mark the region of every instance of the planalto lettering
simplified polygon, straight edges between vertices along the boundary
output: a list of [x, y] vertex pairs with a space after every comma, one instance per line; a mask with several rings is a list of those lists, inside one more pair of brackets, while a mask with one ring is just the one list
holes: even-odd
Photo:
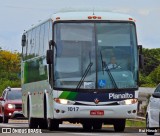
[[134, 97], [133, 94], [127, 93], [121, 94], [109, 93], [109, 99], [119, 99], [132, 98]]

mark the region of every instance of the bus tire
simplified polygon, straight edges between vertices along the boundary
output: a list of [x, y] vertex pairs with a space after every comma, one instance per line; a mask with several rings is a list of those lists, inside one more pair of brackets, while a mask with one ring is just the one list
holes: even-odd
[[54, 130], [58, 130], [59, 128], [59, 121], [55, 119], [52, 119], [48, 118], [47, 121], [48, 125], [48, 129], [51, 131]]
[[116, 122], [114, 124], [114, 128], [115, 132], [124, 132], [126, 119], [120, 119], [116, 120]]
[[93, 124], [93, 129], [96, 130], [100, 130], [102, 127], [102, 123], [98, 122], [96, 123], [95, 121]]
[[[28, 122], [29, 128], [38, 128], [38, 119], [34, 118], [31, 117], [30, 112], [30, 103], [28, 101], [28, 107], [27, 105], [28, 109]], [[28, 98], [28, 100], [29, 100], [29, 99]]]
[[83, 125], [83, 129], [86, 131], [91, 131], [92, 127], [92, 124], [90, 123], [84, 122], [86, 123], [81, 124]]
[[39, 124], [39, 128], [42, 129], [47, 129], [47, 123], [46, 119], [40, 119]]

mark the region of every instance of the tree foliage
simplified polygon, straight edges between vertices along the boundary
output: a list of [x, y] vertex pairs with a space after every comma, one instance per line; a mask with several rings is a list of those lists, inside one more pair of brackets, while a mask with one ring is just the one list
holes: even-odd
[[0, 85], [1, 83], [0, 88], [0, 94], [7, 86], [14, 87], [20, 87], [20, 80], [19, 76], [20, 72], [20, 54], [15, 52], [12, 52], [0, 49]]
[[143, 75], [144, 74], [147, 76], [148, 75], [160, 65], [160, 48], [156, 48], [158, 49], [143, 49], [143, 53], [145, 60], [145, 67], [143, 71]]
[[160, 83], [160, 48], [155, 48], [157, 49], [143, 49], [143, 54], [145, 59], [144, 62], [145, 60], [145, 65], [144, 69], [140, 71], [140, 86], [150, 87], [154, 87], [158, 84]]

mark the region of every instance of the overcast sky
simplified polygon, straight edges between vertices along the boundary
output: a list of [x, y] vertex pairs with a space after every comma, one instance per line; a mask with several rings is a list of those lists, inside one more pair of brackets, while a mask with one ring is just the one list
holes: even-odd
[[23, 31], [31, 27], [31, 25], [36, 24], [41, 20], [45, 19], [51, 16], [55, 12], [59, 10], [76, 9], [102, 9], [120, 12], [129, 14], [135, 18], [136, 20], [138, 39], [138, 43], [143, 45], [143, 47], [148, 48], [160, 48], [160, 0], [0, 0], [0, 46], [2, 49], [14, 51], [16, 50], [20, 52], [21, 50], [21, 36]]

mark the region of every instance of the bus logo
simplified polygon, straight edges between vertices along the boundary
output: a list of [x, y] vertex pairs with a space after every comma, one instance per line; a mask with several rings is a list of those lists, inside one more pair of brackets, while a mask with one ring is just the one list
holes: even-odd
[[94, 98], [94, 103], [97, 104], [101, 101], [96, 98], [95, 100]]

